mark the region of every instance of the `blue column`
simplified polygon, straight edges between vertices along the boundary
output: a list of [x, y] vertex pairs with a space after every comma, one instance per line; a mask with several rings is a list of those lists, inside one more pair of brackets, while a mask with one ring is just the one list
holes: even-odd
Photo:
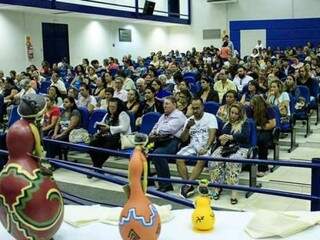
[[[311, 193], [313, 196], [320, 197], [320, 168], [312, 168], [312, 176], [311, 189]], [[311, 211], [320, 211], [320, 200], [312, 200], [311, 203]], [[312, 163], [320, 164], [320, 159], [318, 158], [313, 158], [312, 161]]]

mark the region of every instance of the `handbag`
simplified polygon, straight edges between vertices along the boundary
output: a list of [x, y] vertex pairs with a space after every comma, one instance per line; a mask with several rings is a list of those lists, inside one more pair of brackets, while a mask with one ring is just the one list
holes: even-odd
[[134, 143], [135, 135], [136, 134], [121, 134], [120, 137], [121, 147], [122, 151], [124, 149], [134, 148], [135, 146], [135, 141]]
[[155, 147], [155, 148], [164, 146], [168, 143], [173, 139], [173, 136], [171, 135], [159, 135], [161, 136], [157, 136], [157, 138], [156, 138], [154, 143]]
[[74, 129], [70, 132], [69, 137], [69, 142], [74, 143], [86, 143], [86, 144], [90, 143], [90, 138], [89, 134], [87, 130], [83, 128], [78, 128], [80, 129]]
[[230, 156], [232, 154], [236, 153], [240, 148], [238, 144], [234, 143], [227, 143], [222, 147], [221, 152], [221, 156], [225, 158]]

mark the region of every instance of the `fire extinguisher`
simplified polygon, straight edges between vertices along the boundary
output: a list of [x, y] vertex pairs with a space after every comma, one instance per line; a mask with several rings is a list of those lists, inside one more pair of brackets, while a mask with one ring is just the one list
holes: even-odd
[[26, 39], [27, 55], [29, 60], [33, 59], [34, 58], [33, 45], [32, 47], [31, 37], [29, 36], [27, 36]]

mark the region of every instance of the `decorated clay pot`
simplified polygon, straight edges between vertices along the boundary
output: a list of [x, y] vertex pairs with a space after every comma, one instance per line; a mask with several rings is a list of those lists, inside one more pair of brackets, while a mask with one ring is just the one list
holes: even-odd
[[211, 201], [209, 197], [207, 196], [201, 196], [197, 197], [194, 204], [195, 206], [195, 210], [193, 211], [192, 218], [192, 224], [194, 229], [200, 231], [209, 231], [213, 229], [215, 222], [215, 216], [211, 208]]
[[23, 119], [16, 122], [9, 130], [7, 134], [6, 140], [9, 153], [9, 160], [0, 175], [0, 219], [2, 224], [13, 237], [18, 240], [49, 240], [58, 231], [63, 219], [63, 202], [61, 194], [49, 171], [44, 171], [39, 159], [43, 156], [38, 129], [33, 125], [32, 121]]
[[[119, 227], [121, 236], [123, 240], [157, 240], [160, 233], [161, 228], [159, 215], [156, 209], [145, 195], [146, 184], [147, 162], [145, 156], [140, 147], [136, 147], [134, 151], [130, 160], [129, 167], [129, 180], [130, 194], [129, 198], [122, 211], [120, 217]], [[141, 177], [144, 172], [144, 190], [142, 187], [141, 182]]]

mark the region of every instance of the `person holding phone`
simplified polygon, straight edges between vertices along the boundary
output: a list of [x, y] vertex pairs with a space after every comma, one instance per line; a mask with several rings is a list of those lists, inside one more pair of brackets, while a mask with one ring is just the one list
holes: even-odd
[[[212, 145], [215, 139], [216, 131], [218, 129], [217, 118], [212, 114], [204, 112], [204, 106], [202, 98], [194, 98], [191, 104], [193, 115], [187, 119], [181, 135], [181, 141], [185, 142], [190, 138], [190, 143], [179, 151], [176, 155], [191, 156], [209, 156]], [[191, 175], [189, 176], [187, 167], [186, 166], [185, 160], [176, 160], [177, 168], [180, 176], [185, 180], [196, 180], [200, 175], [205, 165], [205, 161], [198, 160], [196, 164], [192, 171]], [[195, 193], [195, 188], [191, 185], [183, 185], [181, 188], [180, 195], [186, 198], [191, 196]]]

